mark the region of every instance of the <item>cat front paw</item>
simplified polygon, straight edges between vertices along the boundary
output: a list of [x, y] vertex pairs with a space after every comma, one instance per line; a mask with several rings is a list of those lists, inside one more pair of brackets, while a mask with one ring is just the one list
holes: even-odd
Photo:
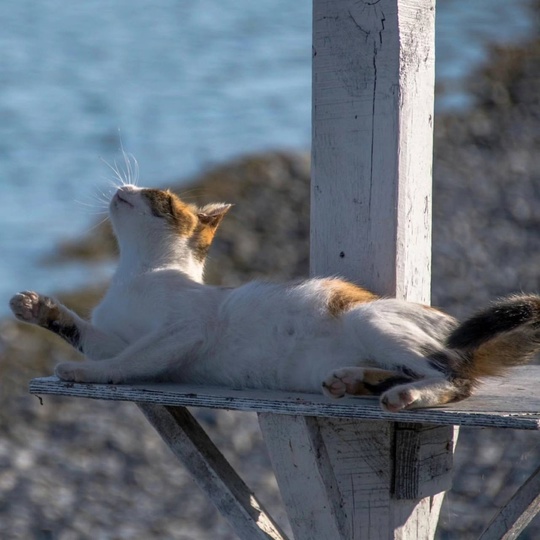
[[24, 291], [13, 296], [10, 301], [10, 307], [16, 318], [24, 322], [41, 325], [46, 325], [54, 311], [58, 309], [54, 300], [46, 296], [39, 295], [38, 293], [30, 291]]
[[118, 370], [111, 369], [104, 366], [104, 362], [94, 362], [85, 361], [81, 362], [66, 362], [58, 364], [55, 368], [55, 375], [60, 379], [67, 382], [105, 384], [120, 384], [124, 382], [122, 375]]
[[55, 368], [55, 375], [62, 380], [68, 382], [89, 382], [85, 367], [84, 363], [80, 362], [65, 362], [58, 364]]

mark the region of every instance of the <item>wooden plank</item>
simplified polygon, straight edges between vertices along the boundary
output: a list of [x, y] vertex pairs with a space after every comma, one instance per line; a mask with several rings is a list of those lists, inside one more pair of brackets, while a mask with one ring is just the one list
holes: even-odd
[[478, 539], [480, 540], [516, 540], [520, 534], [530, 522], [540, 511], [540, 467], [538, 467], [525, 483], [524, 483], [507, 503], [495, 516], [488, 526]]
[[189, 406], [257, 412], [333, 418], [354, 418], [362, 420], [381, 420], [442, 425], [460, 425], [476, 427], [492, 427], [540, 430], [540, 397], [537, 390], [540, 385], [540, 366], [526, 366], [513, 369], [507, 377], [488, 381], [478, 389], [476, 395], [462, 402], [438, 408], [387, 413], [382, 410], [376, 400], [365, 398], [347, 398], [332, 400], [321, 395], [301, 394], [259, 390], [231, 390], [226, 388], [175, 384], [105, 385], [65, 383], [54, 377], [37, 378], [30, 381], [30, 393], [38, 395], [59, 395], [121, 401], [130, 401], [175, 406]]
[[285, 536], [278, 526], [265, 511], [263, 507], [186, 408], [170, 407], [152, 404], [138, 404], [141, 410], [175, 455], [184, 464], [198, 484], [225, 518], [229, 521], [239, 538], [246, 540], [287, 540]]
[[259, 419], [278, 484], [280, 488], [295, 538], [308, 538], [320, 540], [347, 540], [351, 535], [343, 501], [317, 420], [312, 417], [293, 416], [279, 417], [274, 414], [260, 413]]

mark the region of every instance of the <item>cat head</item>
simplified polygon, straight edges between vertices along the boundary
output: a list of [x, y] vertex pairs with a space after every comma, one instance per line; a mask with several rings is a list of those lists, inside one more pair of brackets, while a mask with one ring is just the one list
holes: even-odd
[[177, 195], [167, 190], [141, 188], [131, 185], [124, 185], [117, 190], [109, 205], [109, 214], [121, 251], [145, 260], [137, 261], [149, 266], [153, 264], [167, 264], [184, 265], [187, 273], [194, 279], [201, 280], [204, 262], [215, 233], [224, 216], [230, 208], [231, 204], [215, 203], [200, 207], [183, 202]]

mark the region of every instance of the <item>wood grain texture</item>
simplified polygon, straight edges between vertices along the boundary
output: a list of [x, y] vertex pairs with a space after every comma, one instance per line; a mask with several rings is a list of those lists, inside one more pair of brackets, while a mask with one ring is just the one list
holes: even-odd
[[480, 540], [516, 540], [524, 529], [530, 522], [540, 511], [540, 468], [539, 466], [529, 478], [518, 490], [502, 509], [498, 512], [485, 530], [478, 539]]
[[337, 481], [349, 524], [350, 538], [368, 538], [372, 540], [394, 539], [392, 538], [415, 539], [430, 538], [435, 530], [442, 497], [439, 493], [421, 500], [394, 499], [392, 492], [395, 474], [391, 466], [394, 462], [395, 450], [393, 442], [394, 434], [394, 425], [388, 422], [361, 422], [345, 419], [318, 419], [322, 436], [326, 446], [334, 475]]
[[377, 293], [429, 303], [431, 251], [431, 185], [434, 72], [434, 0], [381, 0], [377, 2], [315, 0], [313, 15], [313, 116], [311, 212], [311, 274], [316, 275], [338, 275], [354, 281]]
[[394, 470], [392, 492], [395, 499], [418, 499], [434, 495], [449, 490], [452, 484], [453, 451], [454, 447], [454, 428], [450, 426], [440, 426], [421, 424], [398, 423], [395, 430], [394, 449]]
[[317, 419], [312, 417], [292, 416], [259, 413], [259, 421], [289, 518], [294, 535], [298, 539], [337, 540], [347, 540], [351, 535], [343, 500], [333, 470]]
[[29, 384], [30, 393], [38, 395], [59, 395], [119, 401], [130, 401], [175, 406], [188, 406], [271, 413], [341, 418], [352, 418], [360, 420], [381, 420], [442, 425], [462, 425], [476, 427], [495, 427], [519, 429], [540, 429], [540, 397], [537, 392], [540, 385], [540, 366], [517, 367], [505, 378], [491, 380], [479, 388], [474, 396], [462, 402], [438, 408], [407, 411], [392, 413], [382, 411], [376, 399], [362, 398], [347, 398], [332, 400], [320, 395], [258, 390], [234, 390], [218, 387], [172, 384], [104, 385], [66, 383], [53, 376], [33, 379]]
[[194, 479], [222, 514], [229, 522], [241, 540], [288, 540], [277, 524], [271, 519], [257, 499], [234, 470], [187, 409], [179, 407], [170, 407], [152, 404], [139, 404], [140, 409], [175, 455], [191, 473]]

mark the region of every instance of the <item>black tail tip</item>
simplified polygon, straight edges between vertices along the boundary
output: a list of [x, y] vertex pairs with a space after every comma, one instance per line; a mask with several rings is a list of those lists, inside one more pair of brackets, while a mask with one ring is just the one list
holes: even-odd
[[512, 296], [496, 302], [484, 310], [477, 313], [457, 327], [448, 338], [448, 346], [453, 349], [464, 350], [474, 349], [486, 341], [504, 332], [509, 332], [529, 323], [540, 322], [540, 296]]

